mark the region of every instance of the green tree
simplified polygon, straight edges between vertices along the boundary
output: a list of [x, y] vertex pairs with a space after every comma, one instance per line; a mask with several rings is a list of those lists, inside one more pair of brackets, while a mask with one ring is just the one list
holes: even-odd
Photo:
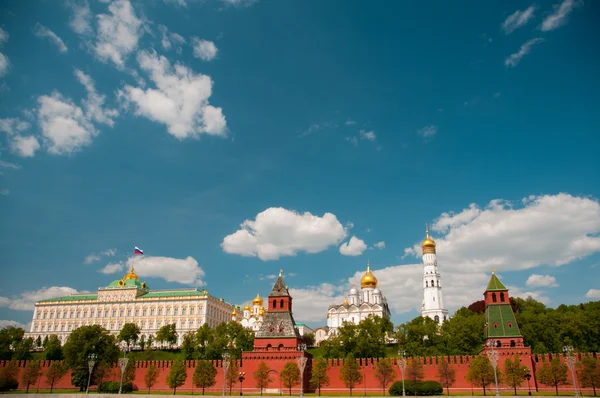
[[145, 350], [146, 346], [146, 340], [145, 335], [141, 335], [139, 341], [139, 345], [141, 349], [141, 350]]
[[195, 333], [190, 331], [185, 334], [183, 340], [181, 348], [181, 350], [184, 354], [185, 355], [185, 359], [192, 359], [194, 355], [196, 348], [196, 341], [195, 337], [196, 335]]
[[326, 358], [337, 358], [341, 356], [345, 357], [346, 355], [351, 354], [355, 357], [369, 358], [378, 357], [385, 357], [386, 353], [385, 347], [387, 343], [388, 337], [391, 337], [393, 330], [393, 325], [389, 319], [371, 315], [367, 318], [362, 320], [357, 324], [346, 322], [337, 330], [337, 334], [329, 339], [321, 343], [321, 350]]
[[144, 376], [144, 381], [145, 385], [148, 389], [148, 394], [150, 394], [150, 390], [156, 383], [158, 379], [159, 372], [155, 365], [154, 364], [149, 367], [148, 368]]
[[146, 345], [147, 345], [147, 349], [151, 350], [152, 348], [152, 346], [155, 340], [154, 341], [154, 337], [151, 333], [148, 337]]
[[[214, 338], [212, 343], [211, 343], [213, 351], [211, 353], [212, 356], [218, 355], [220, 359], [225, 351], [230, 353], [233, 357], [240, 360], [242, 351], [252, 351], [253, 349], [254, 333], [250, 330], [245, 328], [240, 324], [234, 321], [231, 321], [226, 323], [222, 323], [217, 326], [214, 331]], [[206, 358], [209, 359], [218, 359], [216, 358]]]
[[158, 331], [156, 337], [156, 341], [162, 344], [166, 343], [170, 346], [174, 345], [177, 341], [178, 335], [176, 331], [176, 324], [168, 324], [161, 327]]
[[289, 389], [289, 396], [291, 396], [291, 391], [293, 386], [300, 384], [300, 370], [296, 362], [288, 361], [284, 366], [280, 374], [280, 378], [282, 382], [283, 386]]
[[385, 391], [390, 382], [396, 377], [396, 373], [393, 367], [391, 362], [389, 358], [385, 358], [378, 361], [376, 366], [375, 373], [375, 377], [378, 381], [381, 388], [384, 396], [385, 396]]
[[83, 326], [72, 331], [63, 347], [64, 360], [67, 366], [72, 370], [71, 377], [71, 381], [74, 386], [79, 387], [82, 392], [87, 385], [89, 371], [88, 366], [88, 356], [93, 353], [96, 355], [96, 365], [94, 368], [92, 378], [99, 379], [95, 375], [102, 371], [103, 364], [116, 362], [119, 355], [119, 350], [114, 337], [109, 331], [97, 325]]
[[260, 388], [261, 396], [263, 395], [263, 389], [268, 387], [268, 386], [271, 381], [269, 374], [270, 369], [264, 360], [259, 363], [259, 364], [256, 370], [253, 374], [256, 384], [256, 388]]
[[537, 378], [539, 382], [545, 385], [550, 386], [554, 386], [556, 391], [556, 395], [558, 396], [558, 385], [564, 385], [569, 384], [567, 375], [568, 367], [564, 364], [560, 362], [559, 358], [556, 355], [553, 360], [549, 362], [545, 362], [537, 371]]
[[106, 376], [110, 374], [111, 364], [105, 361], [100, 361], [95, 364], [93, 371], [92, 377], [90, 383], [99, 386], [102, 384]]
[[445, 350], [445, 340], [439, 329], [438, 323], [428, 317], [418, 317], [409, 322], [398, 326], [396, 332], [395, 336], [398, 341], [398, 345], [404, 348], [408, 356], [413, 357], [442, 355]]
[[517, 395], [517, 388], [524, 382], [528, 369], [522, 365], [521, 365], [519, 356], [518, 354], [514, 356], [514, 360], [510, 358], [506, 358], [504, 366], [504, 374], [505, 382], [514, 389], [514, 394]]
[[43, 340], [42, 345], [42, 346], [45, 350], [48, 340], [48, 335], [46, 335]]
[[449, 396], [449, 390], [450, 386], [454, 384], [456, 380], [456, 371], [446, 359], [445, 356], [438, 365], [437, 368], [437, 376], [439, 381], [441, 385], [446, 387], [447, 391], [447, 395]]
[[581, 387], [587, 388], [592, 387], [593, 389], [594, 396], [596, 396], [596, 387], [600, 386], [600, 360], [590, 357], [586, 356], [577, 364], [579, 380]]
[[166, 379], [168, 387], [173, 388], [173, 394], [176, 395], [176, 388], [182, 386], [185, 382], [187, 378], [187, 374], [185, 366], [183, 362], [177, 359], [172, 365]]
[[44, 355], [46, 360], [63, 360], [63, 354], [62, 350], [61, 343], [57, 335], [53, 334], [46, 338], [47, 340], [45, 346]]
[[309, 347], [313, 347], [315, 344], [315, 337], [314, 333], [307, 333], [302, 336], [301, 337], [302, 342], [308, 346]]
[[21, 374], [21, 380], [23, 385], [26, 386], [26, 392], [27, 394], [30, 386], [36, 384], [41, 374], [41, 370], [39, 361], [30, 361], [23, 370]]
[[227, 385], [229, 389], [229, 395], [231, 395], [232, 390], [233, 386], [237, 383], [238, 379], [238, 376], [239, 366], [236, 360], [229, 360], [229, 365], [227, 369], [226, 378]]
[[33, 351], [35, 343], [33, 338], [29, 337], [23, 339], [18, 343], [13, 346], [13, 359], [20, 360], [27, 360], [32, 358], [31, 350]]
[[359, 366], [356, 361], [352, 354], [348, 354], [344, 360], [341, 368], [339, 378], [343, 381], [345, 386], [349, 389], [350, 395], [351, 397], [354, 386], [361, 383], [363, 378], [359, 370]]
[[424, 370], [423, 365], [418, 358], [413, 357], [408, 365], [406, 369], [406, 373], [407, 379], [412, 381], [412, 384], [417, 392], [419, 383], [423, 380], [424, 376]]
[[118, 335], [118, 341], [124, 341], [127, 343], [127, 347], [129, 351], [130, 345], [136, 345], [140, 334], [140, 328], [134, 323], [125, 323], [121, 329]]
[[129, 382], [133, 383], [135, 381], [136, 373], [136, 362], [133, 358], [129, 358], [124, 372], [123, 377], [124, 382]]
[[214, 344], [215, 340], [215, 331], [211, 329], [208, 323], [204, 323], [201, 327], [197, 329], [195, 341], [198, 349], [198, 357], [201, 359], [212, 360], [221, 359], [222, 347], [218, 347]]
[[52, 393], [54, 386], [65, 376], [69, 369], [59, 361], [53, 361], [46, 372], [45, 377], [46, 375], [46, 382], [50, 387], [50, 393]]
[[312, 375], [310, 381], [311, 387], [318, 389], [318, 395], [321, 396], [321, 387], [329, 385], [329, 378], [327, 374], [328, 367], [327, 359], [320, 357], [315, 360], [315, 365], [312, 370]]
[[0, 329], [0, 360], [5, 360], [18, 359], [13, 357], [13, 349], [21, 344], [25, 331], [21, 328], [11, 326]]
[[19, 371], [16, 361], [9, 361], [5, 366], [0, 368], [0, 392], [12, 390], [16, 390], [18, 387], [18, 382], [17, 378]]
[[202, 395], [206, 394], [205, 393], [205, 389], [214, 386], [216, 383], [216, 379], [217, 371], [212, 361], [205, 360], [201, 360], [197, 362], [196, 367], [193, 374], [193, 382], [194, 386], [198, 388], [202, 388]]
[[472, 385], [483, 388], [484, 395], [486, 395], [486, 387], [491, 384], [495, 382], [494, 370], [487, 356], [478, 356], [472, 359], [466, 378]]
[[41, 336], [38, 335], [37, 339], [35, 341], [35, 345], [36, 349], [38, 349], [42, 348], [42, 341]]

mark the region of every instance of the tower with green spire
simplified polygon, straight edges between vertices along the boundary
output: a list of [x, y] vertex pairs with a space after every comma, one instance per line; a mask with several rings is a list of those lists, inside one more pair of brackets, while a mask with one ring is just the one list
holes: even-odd
[[510, 301], [508, 290], [495, 273], [493, 268], [491, 277], [484, 295], [486, 309], [485, 313], [486, 321], [485, 332], [486, 346], [491, 339], [496, 348], [520, 349], [524, 349], [523, 337], [520, 332]]

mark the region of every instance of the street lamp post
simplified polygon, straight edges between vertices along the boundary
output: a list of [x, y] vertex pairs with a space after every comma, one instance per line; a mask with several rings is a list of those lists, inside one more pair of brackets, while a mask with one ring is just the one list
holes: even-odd
[[119, 363], [121, 371], [121, 376], [120, 383], [119, 394], [122, 394], [123, 377], [128, 362], [128, 358], [126, 356], [126, 352], [127, 354], [128, 347], [126, 343], [122, 343], [123, 353], [123, 358], [119, 358]]
[[245, 379], [245, 372], [239, 372], [239, 376], [238, 379], [240, 382], [240, 396], [244, 395], [243, 394], [243, 382]]
[[306, 364], [308, 359], [305, 355], [304, 352], [307, 348], [306, 344], [299, 344], [297, 350], [301, 352], [301, 356], [297, 358], [298, 365], [300, 370], [300, 397], [304, 396], [304, 372]]
[[531, 392], [530, 381], [531, 377], [532, 377], [530, 373], [527, 373], [525, 376], [526, 380], [527, 378], [528, 384], [528, 395], [531, 396]]
[[97, 356], [93, 353], [88, 356], [88, 366], [89, 372], [87, 386], [86, 390], [86, 394], [90, 393], [89, 392], [89, 387], [91, 379], [92, 372], [94, 367]]
[[495, 380], [496, 396], [500, 396], [498, 385], [497, 371], [498, 357], [499, 357], [498, 352], [494, 351], [495, 346], [495, 342], [491, 340], [490, 339], [487, 343], [488, 347], [490, 347], [492, 351], [487, 353], [487, 354], [493, 367], [494, 371]]
[[224, 377], [223, 391], [222, 395], [225, 396], [226, 394], [226, 389], [227, 371], [229, 364], [230, 354], [226, 352], [226, 353], [223, 354], [223, 379]]
[[563, 351], [567, 356], [567, 364], [572, 374], [573, 383], [575, 396], [579, 396], [579, 393], [577, 388], [575, 372], [575, 366], [576, 358], [572, 354], [574, 350], [572, 346], [565, 346], [563, 347]]
[[399, 362], [399, 366], [401, 371], [402, 377], [402, 396], [406, 397], [405, 387], [405, 383], [404, 374], [406, 366], [406, 360], [405, 356], [406, 352], [403, 350], [399, 350], [398, 352]]

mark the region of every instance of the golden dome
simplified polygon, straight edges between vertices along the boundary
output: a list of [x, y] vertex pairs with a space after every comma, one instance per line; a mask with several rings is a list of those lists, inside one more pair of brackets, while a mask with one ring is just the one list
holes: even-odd
[[253, 300], [252, 302], [254, 306], [255, 305], [261, 306], [263, 305], [263, 301], [258, 292], [257, 295]]
[[244, 307], [244, 311], [250, 311], [251, 309], [249, 305], [247, 305]]
[[236, 307], [233, 308], [232, 316], [234, 316], [234, 317], [238, 315], [238, 313]]
[[129, 280], [131, 279], [140, 281], [137, 275], [135, 274], [133, 266], [132, 266], [129, 272], [124, 276], [123, 280]]
[[378, 283], [377, 279], [372, 273], [370, 269], [370, 264], [368, 264], [367, 270], [364, 276], [362, 277], [361, 282], [361, 287], [365, 288], [368, 287], [377, 287]]
[[348, 302], [346, 298], [345, 299], [343, 305], [348, 305]]
[[436, 249], [436, 245], [435, 241], [431, 238], [430, 237], [428, 231], [428, 226], [426, 223], [426, 237], [422, 242], [423, 255], [424, 254], [431, 253], [435, 253]]
[[259, 310], [259, 311], [258, 315], [260, 316], [264, 316], [265, 310], [262, 306]]

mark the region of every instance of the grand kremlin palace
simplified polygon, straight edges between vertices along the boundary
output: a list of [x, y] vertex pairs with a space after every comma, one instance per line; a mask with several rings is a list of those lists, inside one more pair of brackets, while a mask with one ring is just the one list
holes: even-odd
[[166, 290], [150, 290], [145, 282], [141, 282], [132, 268], [123, 278], [112, 282], [109, 286], [98, 289], [97, 294], [84, 293], [38, 301], [35, 306], [29, 336], [36, 338], [40, 336], [42, 340], [48, 335], [56, 334], [63, 344], [72, 330], [84, 325], [99, 325], [114, 333], [118, 333], [125, 323], [135, 323], [141, 330], [140, 337], [144, 336], [146, 341], [150, 335], [154, 336], [161, 327], [168, 324], [175, 324], [179, 340], [177, 345], [181, 344], [184, 334], [189, 331], [194, 331], [206, 323], [212, 328], [223, 322], [231, 321], [233, 306], [208, 294], [207, 290], [199, 290], [194, 288]]

